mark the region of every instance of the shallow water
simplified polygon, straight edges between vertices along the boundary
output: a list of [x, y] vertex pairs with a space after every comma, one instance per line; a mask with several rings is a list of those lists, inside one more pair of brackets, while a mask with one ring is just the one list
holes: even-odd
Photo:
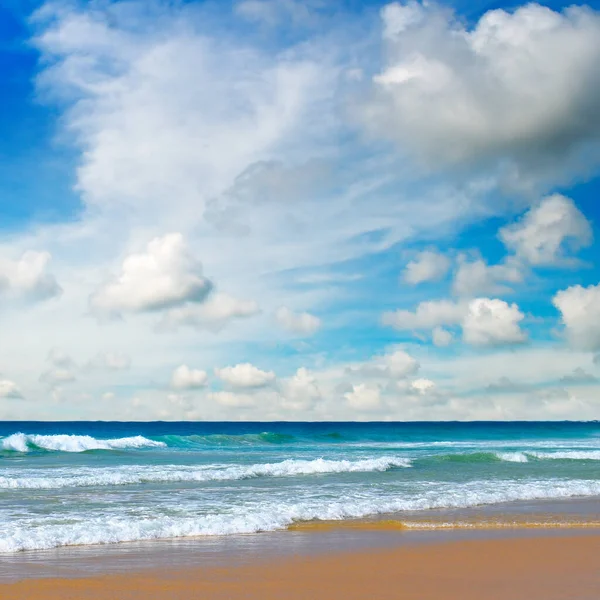
[[5, 423], [0, 423], [0, 553], [73, 546], [201, 536], [218, 536], [281, 530], [295, 523], [313, 520], [340, 520], [392, 513], [399, 521], [441, 524], [459, 520], [458, 510], [506, 506], [507, 502], [531, 503], [551, 521], [564, 519], [569, 510], [545, 511], [543, 502], [586, 498], [586, 514], [592, 521], [600, 496], [600, 423], [96, 423]]

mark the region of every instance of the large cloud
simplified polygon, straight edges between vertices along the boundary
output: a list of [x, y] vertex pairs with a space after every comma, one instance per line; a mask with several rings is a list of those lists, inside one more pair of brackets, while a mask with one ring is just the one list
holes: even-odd
[[461, 325], [463, 332], [463, 340], [469, 344], [491, 346], [524, 342], [528, 336], [520, 329], [519, 323], [525, 317], [516, 304], [508, 304], [501, 299], [477, 298], [467, 302], [454, 302], [446, 300], [420, 302], [415, 311], [401, 310], [383, 314], [382, 324], [391, 326], [400, 331], [413, 331], [433, 329], [434, 341], [437, 345], [447, 345], [452, 339], [448, 332], [440, 333], [440, 327]]
[[573, 263], [570, 253], [590, 244], [592, 240], [592, 228], [586, 217], [580, 212], [571, 199], [559, 194], [554, 194], [543, 199], [533, 207], [518, 221], [501, 229], [499, 233], [500, 239], [520, 259], [537, 266], [559, 265]]
[[600, 284], [593, 286], [583, 287], [579, 285], [572, 286], [557, 293], [553, 299], [553, 303], [560, 312], [567, 336], [570, 342], [574, 347], [586, 350], [595, 351], [600, 350]]
[[322, 400], [322, 393], [315, 377], [305, 367], [300, 367], [293, 376], [284, 381], [282, 387], [282, 406], [287, 409], [298, 410], [307, 410], [313, 407], [317, 401]]
[[175, 233], [155, 238], [148, 243], [146, 252], [128, 255], [123, 262], [120, 275], [99, 288], [90, 298], [90, 308], [100, 314], [119, 314], [123, 312], [135, 312], [154, 311], [178, 306], [188, 302], [193, 303], [204, 301], [212, 287], [211, 282], [203, 276], [201, 263], [190, 253], [181, 234]]
[[363, 384], [359, 384], [357, 385], [353, 385], [351, 390], [344, 395], [349, 407], [358, 411], [377, 411], [382, 409], [383, 405], [379, 386]]
[[59, 295], [62, 291], [54, 276], [46, 270], [51, 259], [51, 255], [47, 252], [27, 251], [19, 259], [15, 260], [0, 257], [0, 296], [5, 295], [18, 300], [22, 299], [34, 301], [43, 300]]
[[485, 346], [492, 346], [522, 343], [527, 339], [527, 335], [521, 330], [520, 323], [525, 316], [514, 303], [510, 305], [502, 300], [497, 299], [479, 298], [469, 303], [468, 311], [462, 324], [463, 330], [463, 339], [470, 344]]
[[373, 131], [398, 141], [404, 150], [413, 154], [427, 166], [454, 165], [507, 161], [518, 169], [543, 170], [550, 180], [564, 172], [584, 170], [589, 160], [596, 161], [600, 158], [597, 146], [585, 156], [580, 155], [587, 145], [598, 141], [600, 127], [600, 16], [587, 7], [569, 7], [559, 13], [536, 4], [529, 4], [514, 11], [495, 10], [485, 13], [470, 30], [448, 10], [437, 5], [410, 1], [390, 3], [382, 11], [384, 38], [387, 48], [387, 66], [374, 78], [375, 96], [365, 108], [363, 118]]

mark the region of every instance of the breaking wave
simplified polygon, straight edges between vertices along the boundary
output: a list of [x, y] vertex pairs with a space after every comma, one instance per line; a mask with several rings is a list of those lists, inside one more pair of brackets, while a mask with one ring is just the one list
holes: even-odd
[[262, 477], [284, 477], [306, 475], [363, 472], [383, 472], [396, 467], [405, 468], [411, 466], [411, 461], [404, 458], [380, 457], [371, 459], [355, 460], [328, 460], [320, 458], [313, 460], [285, 460], [281, 462], [249, 465], [189, 467], [174, 465], [148, 466], [127, 466], [99, 468], [80, 468], [75, 475], [72, 470], [55, 473], [54, 476], [48, 476], [38, 470], [21, 471], [17, 476], [0, 476], [0, 489], [56, 489], [68, 487], [114, 486], [150, 483], [231, 481]]
[[288, 528], [292, 523], [316, 520], [326, 521], [365, 517], [371, 515], [438, 508], [460, 508], [518, 500], [555, 499], [600, 495], [600, 482], [587, 480], [538, 480], [525, 482], [515, 481], [502, 482], [486, 481], [474, 481], [458, 487], [439, 486], [424, 493], [402, 497], [382, 497], [376, 494], [347, 495], [337, 500], [274, 500], [251, 506], [237, 507], [224, 513], [176, 516], [156, 514], [156, 508], [152, 509], [156, 516], [137, 517], [123, 513], [90, 518], [85, 513], [67, 523], [57, 523], [50, 520], [39, 520], [26, 528], [9, 524], [0, 534], [0, 552], [10, 553], [24, 550], [47, 549], [63, 546], [107, 544], [122, 542], [201, 536], [215, 536], [272, 531]]

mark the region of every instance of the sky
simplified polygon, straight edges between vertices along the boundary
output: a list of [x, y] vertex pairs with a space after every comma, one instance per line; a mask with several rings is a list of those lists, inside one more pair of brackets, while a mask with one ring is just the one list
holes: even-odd
[[7, 0], [0, 8], [0, 420], [592, 420], [600, 417], [600, 5], [527, 4], [490, 2], [359, 2], [355, 0], [126, 1], [46, 2]]

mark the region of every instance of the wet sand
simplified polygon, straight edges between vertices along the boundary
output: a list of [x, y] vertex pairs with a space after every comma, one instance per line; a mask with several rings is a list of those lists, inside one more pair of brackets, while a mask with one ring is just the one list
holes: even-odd
[[0, 585], [0, 599], [5, 600], [186, 600], [193, 598], [224, 600], [364, 600], [598, 600], [600, 596], [600, 537], [598, 533], [583, 535], [569, 533], [565, 535], [441, 541], [420, 545], [285, 557], [254, 560], [248, 563], [217, 567], [157, 568], [122, 574], [111, 574], [89, 577], [28, 579]]

